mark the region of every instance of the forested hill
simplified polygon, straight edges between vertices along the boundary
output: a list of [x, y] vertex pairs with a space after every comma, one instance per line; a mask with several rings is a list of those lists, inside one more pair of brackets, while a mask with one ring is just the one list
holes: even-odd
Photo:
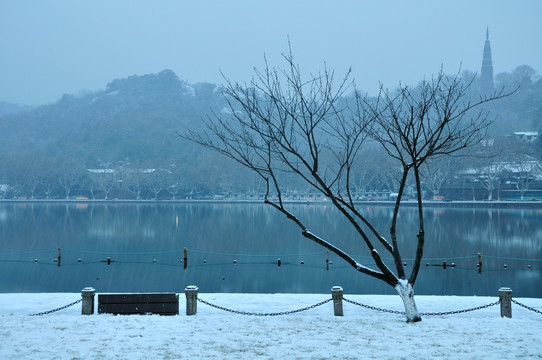
[[175, 132], [190, 127], [198, 127], [201, 119], [213, 109], [220, 110], [223, 106], [223, 99], [215, 84], [206, 83], [190, 84], [182, 81], [169, 69], [156, 74], [130, 77], [112, 81], [103, 91], [83, 93], [79, 95], [64, 95], [58, 102], [31, 110], [8, 114], [0, 117], [0, 152], [4, 155], [29, 154], [34, 152], [45, 153], [51, 156], [66, 156], [73, 158], [89, 167], [99, 167], [105, 165], [99, 163], [134, 162], [148, 162], [168, 158], [179, 151], [180, 141]]
[[[0, 184], [10, 184], [11, 193], [3, 196], [53, 196], [45, 190], [53, 178], [58, 192], [59, 183], [66, 183], [66, 177], [76, 178], [77, 186], [89, 190], [98, 179], [89, 179], [89, 169], [113, 170], [128, 185], [128, 174], [135, 182], [135, 174], [146, 169], [160, 169], [164, 181], [166, 174], [174, 179], [174, 187], [190, 193], [237, 192], [242, 193], [255, 192], [259, 179], [235, 162], [180, 138], [176, 133], [185, 133], [188, 128], [196, 130], [201, 127], [203, 118], [223, 110], [226, 103], [217, 85], [205, 83], [191, 84], [181, 80], [169, 69], [156, 74], [134, 76], [110, 82], [104, 90], [64, 96], [56, 103], [33, 108], [14, 107], [0, 102]], [[504, 86], [508, 90], [519, 88], [513, 95], [492, 104], [490, 110], [499, 117], [489, 130], [492, 136], [509, 136], [515, 131], [539, 131], [542, 127], [542, 79], [530, 67], [522, 66], [510, 73], [496, 76], [496, 87]], [[479, 101], [478, 84], [474, 81], [464, 101]], [[467, 80], [472, 79], [473, 73], [460, 75]], [[542, 149], [542, 137], [540, 137], [535, 149]], [[136, 185], [131, 184], [130, 192], [135, 192]]]
[[[159, 73], [139, 76], [134, 75], [124, 79], [112, 80], [103, 91], [81, 93], [77, 95], [65, 95], [57, 102], [49, 105], [32, 108], [19, 107], [0, 102], [0, 153], [5, 156], [14, 154], [45, 153], [52, 156], [68, 156], [90, 167], [96, 167], [103, 163], [152, 161], [171, 158], [178, 149], [180, 140], [174, 133], [188, 128], [200, 127], [202, 117], [206, 117], [212, 110], [219, 111], [225, 106], [224, 100], [215, 84], [204, 83], [190, 84], [179, 79], [173, 71], [165, 70]], [[494, 114], [498, 114], [498, 119], [490, 131], [491, 135], [506, 136], [515, 131], [538, 131], [542, 125], [542, 80], [531, 67], [524, 65], [509, 73], [501, 73], [496, 76], [496, 88], [503, 86], [508, 90], [520, 85], [519, 90], [511, 96], [491, 105]], [[474, 82], [471, 88], [473, 94], [477, 93], [478, 84]], [[466, 72], [462, 75], [467, 78], [475, 73]]]

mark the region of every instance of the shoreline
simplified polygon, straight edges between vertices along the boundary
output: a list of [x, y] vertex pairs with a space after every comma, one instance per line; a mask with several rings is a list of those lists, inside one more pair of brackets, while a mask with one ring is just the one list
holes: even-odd
[[[205, 199], [191, 200], [187, 199], [167, 200], [143, 200], [121, 199], [110, 199], [106, 200], [102, 199], [0, 199], [0, 203], [29, 204], [29, 203], [82, 204], [88, 203], [105, 204], [261, 204], [265, 205], [264, 200], [242, 199]], [[423, 202], [424, 207], [431, 208], [507, 208], [542, 209], [542, 201], [530, 200], [506, 200], [484, 201], [451, 201], [427, 200]], [[283, 200], [283, 202], [292, 205], [313, 205], [330, 204], [331, 202], [327, 200]], [[381, 201], [354, 201], [354, 204], [365, 206], [393, 206], [396, 202], [379, 200]], [[418, 204], [413, 200], [406, 200], [401, 202], [401, 205], [407, 207], [414, 207]]]

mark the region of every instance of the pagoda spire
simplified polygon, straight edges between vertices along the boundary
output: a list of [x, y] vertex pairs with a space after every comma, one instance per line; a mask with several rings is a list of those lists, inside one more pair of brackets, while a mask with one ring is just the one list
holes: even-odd
[[489, 39], [489, 30], [487, 26], [486, 31], [486, 38], [484, 46], [481, 73], [481, 93], [486, 94], [490, 93], [494, 91], [493, 69], [492, 60], [491, 47]]

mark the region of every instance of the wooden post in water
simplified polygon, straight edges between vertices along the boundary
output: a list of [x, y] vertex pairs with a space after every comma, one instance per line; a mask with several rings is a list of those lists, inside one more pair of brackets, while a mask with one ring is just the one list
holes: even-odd
[[57, 263], [57, 267], [60, 267], [61, 265], [61, 248], [58, 248], [58, 254]]
[[185, 287], [186, 305], [186, 315], [189, 316], [196, 315], [197, 313], [197, 303], [198, 287], [193, 285], [192, 285]]
[[512, 317], [512, 306], [511, 308], [512, 295], [513, 293], [511, 289], [506, 287], [501, 287], [498, 292], [499, 296], [500, 304], [501, 317], [513, 318]]
[[334, 316], [343, 316], [343, 307], [342, 303], [343, 295], [343, 291], [342, 287], [338, 286], [333, 286], [331, 291], [332, 295], [334, 311]]
[[187, 269], [187, 263], [188, 251], [186, 247], [184, 249], [184, 263], [183, 265], [184, 269]]

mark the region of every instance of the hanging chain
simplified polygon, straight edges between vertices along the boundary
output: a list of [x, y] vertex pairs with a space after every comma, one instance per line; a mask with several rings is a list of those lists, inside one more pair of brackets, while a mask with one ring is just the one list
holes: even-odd
[[[328, 299], [319, 303], [299, 309], [281, 312], [271, 313], [258, 313], [235, 310], [216, 305], [199, 298], [197, 298], [198, 301], [212, 307], [225, 311], [241, 315], [256, 316], [279, 316], [292, 314], [309, 310], [320, 306], [332, 301], [332, 299]], [[480, 310], [500, 304], [500, 300], [489, 304], [467, 309], [444, 312], [434, 312], [420, 313], [420, 316], [441, 316], [457, 314]], [[368, 305], [344, 298], [343, 299], [344, 301], [361, 307], [376, 311], [401, 315], [405, 315], [405, 311], [399, 311], [386, 309]], [[43, 312], [31, 314], [28, 316], [41, 316], [60, 311], [80, 303], [83, 299], [79, 299], [67, 305], [58, 308]], [[523, 304], [513, 299], [511, 301], [517, 305], [542, 315], [542, 311], [536, 309]]]
[[[500, 299], [499, 301], [485, 305], [473, 308], [468, 309], [451, 311], [447, 312], [422, 313], [418, 314], [421, 316], [440, 316], [456, 314], [479, 310], [493, 306], [494, 306], [500, 303]], [[382, 312], [403, 315], [407, 314], [403, 311], [398, 311], [386, 309], [381, 308], [363, 304], [358, 302], [343, 298], [343, 300], [349, 303], [362, 307], [372, 310]]]
[[351, 300], [344, 298], [343, 299], [343, 300], [349, 303], [362, 307], [372, 310], [382, 312], [397, 314], [401, 315], [405, 315], [405, 312], [401, 311], [390, 310], [372, 306], [364, 304]]
[[276, 316], [287, 315], [296, 313], [312, 309], [332, 301], [332, 298], [313, 305], [304, 308], [288, 311], [273, 313], [257, 313], [241, 311], [229, 309], [224, 307], [213, 304], [199, 298], [197, 298], [198, 301], [214, 308], [233, 313], [242, 315], [255, 316]]
[[56, 312], [67, 308], [75, 305], [81, 302], [83, 300], [81, 299], [78, 300], [73, 302], [67, 305], [63, 306], [62, 307], [47, 311], [33, 314], [29, 314], [29, 316], [39, 316], [48, 314]]
[[531, 311], [541, 314], [542, 314], [542, 311], [538, 310], [523, 304], [513, 299], [511, 301], [516, 304]]
[[451, 311], [447, 312], [443, 312], [425, 313], [420, 313], [421, 316], [440, 316], [457, 314], [469, 312], [483, 309], [491, 307], [500, 304], [500, 300], [497, 301], [489, 304], [476, 307], [467, 309]]

